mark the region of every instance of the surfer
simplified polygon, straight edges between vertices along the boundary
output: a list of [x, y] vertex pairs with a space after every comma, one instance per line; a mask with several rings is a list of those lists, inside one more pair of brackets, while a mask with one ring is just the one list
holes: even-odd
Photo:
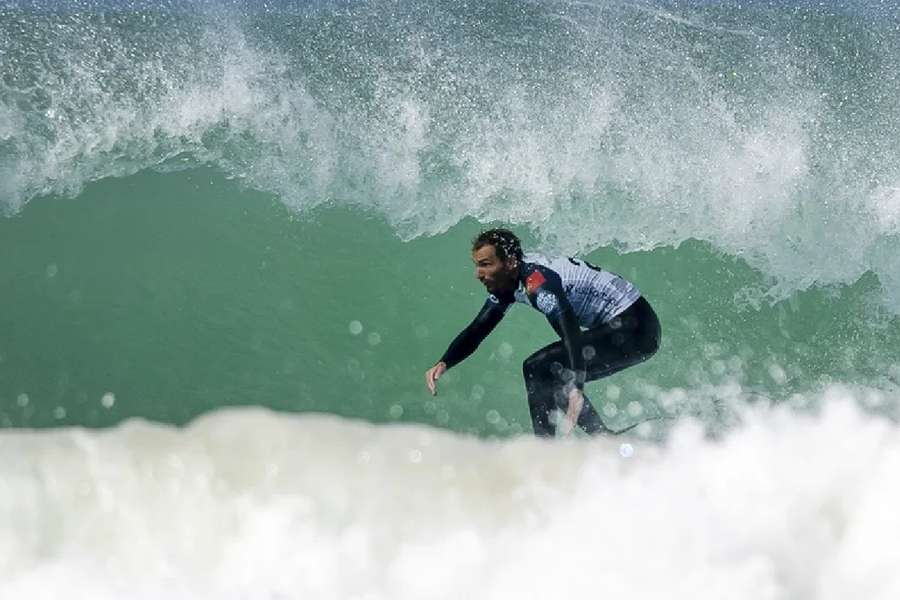
[[[472, 252], [476, 278], [487, 288], [488, 297], [474, 320], [453, 340], [440, 360], [424, 374], [431, 394], [436, 394], [436, 382], [446, 371], [467, 358], [496, 326], [512, 303], [528, 304], [544, 314], [561, 340], [538, 350], [523, 362], [523, 372], [534, 431], [537, 436], [553, 436], [557, 431], [566, 436], [576, 425], [591, 434], [609, 431], [583, 391], [584, 383], [605, 377], [650, 358], [659, 348], [661, 329], [656, 314], [634, 285], [617, 275], [575, 258], [548, 259], [538, 255], [523, 255], [520, 240], [508, 229], [490, 229], [473, 239]], [[565, 414], [557, 423], [551, 421], [556, 408]]]

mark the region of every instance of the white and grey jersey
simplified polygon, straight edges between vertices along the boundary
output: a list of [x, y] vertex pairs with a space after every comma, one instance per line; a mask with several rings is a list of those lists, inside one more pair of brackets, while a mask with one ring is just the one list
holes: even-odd
[[[537, 254], [524, 255], [524, 262], [537, 264], [556, 272], [562, 281], [563, 290], [576, 316], [579, 325], [584, 328], [593, 328], [609, 321], [633, 304], [641, 295], [639, 290], [630, 282], [615, 273], [601, 269], [582, 260], [566, 257], [549, 259]], [[531, 304], [525, 288], [521, 286], [515, 293], [516, 302]]]

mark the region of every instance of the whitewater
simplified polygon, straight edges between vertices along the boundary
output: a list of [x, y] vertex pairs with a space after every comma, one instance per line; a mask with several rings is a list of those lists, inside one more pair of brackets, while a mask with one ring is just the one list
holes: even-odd
[[8, 57], [0, 117], [4, 210], [13, 214], [35, 195], [76, 195], [87, 182], [153, 168], [170, 170], [209, 163], [301, 212], [331, 202], [381, 214], [404, 239], [441, 233], [467, 217], [533, 227], [544, 245], [562, 252], [585, 252], [604, 245], [635, 252], [699, 239], [767, 274], [763, 298], [778, 301], [810, 286], [851, 284], [868, 272], [878, 274], [885, 304], [895, 315], [900, 309], [900, 282], [894, 262], [900, 228], [900, 174], [897, 169], [900, 83], [893, 65], [899, 51], [897, 12], [885, 1], [811, 8], [804, 3], [754, 2], [744, 5], [693, 3], [484, 3], [473, 9], [460, 2], [374, 5], [365, 3], [278, 4], [246, 7], [216, 2], [166, 2], [157, 7], [85, 1], [71, 12], [54, 12], [41, 2], [12, 4], [4, 13], [1, 43]]
[[783, 409], [743, 410], [743, 427], [720, 440], [707, 439], [698, 423], [681, 423], [663, 447], [633, 438], [555, 441], [520, 438], [510, 441], [487, 441], [420, 426], [378, 426], [321, 415], [285, 416], [258, 409], [233, 409], [206, 416], [182, 430], [136, 421], [96, 434], [73, 428], [42, 433], [7, 433], [2, 436], [0, 558], [4, 598], [345, 598], [349, 599], [598, 597], [736, 599], [892, 599], [900, 592], [898, 528], [900, 432], [896, 426], [860, 413], [851, 399], [867, 391], [835, 388], [825, 391], [826, 408], [819, 414], [802, 416]]

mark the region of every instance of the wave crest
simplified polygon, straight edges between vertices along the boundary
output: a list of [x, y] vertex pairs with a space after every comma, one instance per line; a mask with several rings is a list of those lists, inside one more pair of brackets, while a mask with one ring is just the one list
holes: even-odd
[[[14, 213], [37, 194], [75, 195], [86, 182], [143, 170], [212, 164], [256, 189], [272, 192], [299, 212], [326, 202], [346, 203], [381, 213], [404, 238], [440, 233], [466, 217], [530, 227], [545, 244], [570, 253], [612, 243], [623, 250], [647, 249], [699, 238], [771, 276], [770, 296], [777, 300], [808, 286], [852, 283], [869, 270], [881, 278], [887, 307], [900, 312], [900, 290], [887, 256], [898, 250], [893, 188], [900, 179], [900, 119], [896, 78], [885, 76], [900, 50], [896, 41], [860, 17], [804, 11], [804, 20], [792, 21], [790, 11], [652, 10], [631, 6], [531, 5], [515, 10], [497, 5], [474, 13], [453, 2], [414, 8], [397, 3], [393, 8], [328, 6], [296, 13], [208, 12], [62, 14], [26, 13], [32, 27], [27, 35], [5, 19], [1, 44], [14, 59], [0, 90], [0, 165], [4, 211]], [[862, 32], [861, 51], [846, 56], [828, 50]]]

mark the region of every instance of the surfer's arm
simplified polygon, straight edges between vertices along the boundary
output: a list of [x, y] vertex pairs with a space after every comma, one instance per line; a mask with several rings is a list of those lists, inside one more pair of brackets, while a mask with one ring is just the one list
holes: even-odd
[[480, 344], [502, 319], [509, 304], [490, 297], [486, 301], [475, 318], [451, 343], [439, 362], [443, 362], [448, 369], [460, 363], [473, 353]]
[[581, 332], [575, 313], [564, 292], [560, 283], [551, 279], [549, 279], [536, 290], [536, 306], [546, 317], [549, 323], [561, 338], [569, 362], [565, 366], [575, 374], [575, 382], [578, 386], [585, 381], [584, 361], [579, 348], [578, 342]]
[[575, 313], [564, 292], [558, 277], [548, 277], [544, 283], [536, 290], [535, 305], [546, 317], [550, 324], [560, 337], [568, 359], [567, 367], [571, 374], [566, 379], [565, 391], [567, 395], [568, 403], [565, 417], [557, 427], [561, 435], [568, 435], [574, 428], [584, 403], [584, 399], [581, 389], [586, 377], [583, 357], [580, 351], [578, 342], [581, 332]]
[[568, 358], [568, 366], [572, 373], [572, 380], [568, 382], [564, 389], [567, 395], [568, 403], [565, 416], [559, 426], [560, 435], [568, 435], [573, 430], [583, 408], [584, 398], [581, 389], [585, 381], [586, 376], [583, 357], [579, 349], [578, 339], [581, 333], [575, 314], [564, 293], [557, 294], [558, 302], [558, 309], [547, 316], [548, 320], [560, 336]]

